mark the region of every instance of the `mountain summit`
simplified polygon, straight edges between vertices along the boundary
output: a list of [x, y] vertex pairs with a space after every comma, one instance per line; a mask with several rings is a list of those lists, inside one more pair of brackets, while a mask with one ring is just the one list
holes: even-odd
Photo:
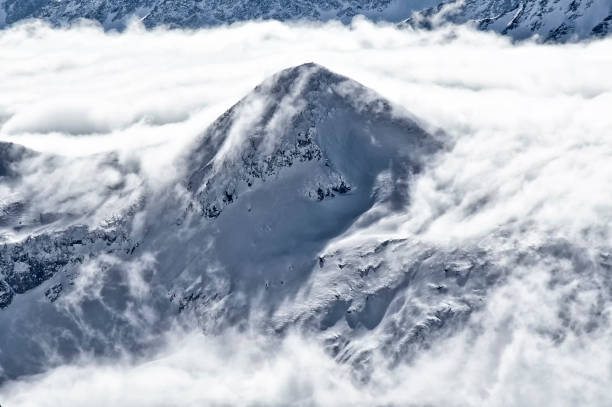
[[[333, 258], [339, 254], [325, 254], [326, 247], [353, 228], [358, 229], [391, 212], [405, 208], [409, 200], [409, 182], [443, 146], [443, 139], [428, 132], [409, 114], [361, 84], [314, 64], [306, 64], [279, 72], [261, 84], [209, 126], [176, 164], [184, 169], [184, 181], [174, 189], [146, 196], [121, 217], [94, 228], [76, 224], [63, 230], [43, 231], [24, 240], [5, 244], [0, 250], [1, 326], [11, 327], [0, 332], [0, 348], [14, 351], [0, 353], [0, 362], [7, 378], [37, 370], [46, 364], [49, 349], [55, 358], [88, 351], [104, 354], [150, 346], [167, 325], [180, 318], [209, 331], [248, 323], [281, 331], [286, 327], [305, 324], [326, 329], [341, 320], [350, 303], [365, 303], [365, 297], [384, 298], [375, 311], [357, 308], [347, 314], [351, 327], [377, 326], [401, 277], [373, 272], [368, 286], [348, 291], [344, 288], [365, 276], [352, 266], [339, 267]], [[360, 248], [349, 248], [346, 258], [363, 254]], [[145, 285], [133, 288], [135, 272]], [[332, 277], [337, 290], [320, 283]], [[381, 258], [384, 248], [374, 252], [370, 262]], [[369, 247], [380, 244], [377, 239], [368, 239]]]
[[358, 83], [312, 63], [282, 71], [267, 80], [222, 116], [205, 132], [198, 147], [188, 159], [190, 175], [187, 187], [195, 193], [199, 209], [208, 217], [216, 217], [227, 204], [232, 203], [245, 192], [270, 179], [280, 180], [282, 174], [291, 169], [291, 173], [305, 170], [308, 175], [300, 186], [303, 197], [309, 200], [320, 201], [350, 192], [357, 194], [371, 190], [376, 175], [392, 164], [396, 178], [418, 171], [423, 159], [440, 147], [436, 139], [430, 136], [407, 114]]

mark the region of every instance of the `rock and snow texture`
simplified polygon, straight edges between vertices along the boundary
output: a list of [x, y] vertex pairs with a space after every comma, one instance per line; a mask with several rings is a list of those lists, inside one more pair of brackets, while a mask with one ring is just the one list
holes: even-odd
[[608, 0], [454, 0], [449, 1], [429, 0], [404, 1], [398, 0], [382, 0], [366, 1], [362, 0], [272, 1], [184, 1], [146, 0], [120, 1], [115, 0], [95, 1], [66, 0], [62, 1], [38, 0], [25, 1], [13, 0], [2, 0], [0, 4], [0, 28], [28, 18], [39, 18], [56, 25], [66, 25], [81, 19], [97, 21], [106, 29], [122, 29], [133, 19], [141, 20], [147, 27], [163, 26], [173, 28], [198, 28], [260, 19], [322, 21], [337, 20], [347, 22], [359, 14], [371, 19], [393, 22], [405, 20], [407, 25], [420, 28], [430, 28], [445, 23], [463, 24], [468, 23], [482, 30], [494, 31], [519, 40], [536, 36], [542, 41], [561, 42], [603, 37], [612, 32], [612, 2]]
[[232, 2], [222, 0], [202, 1], [133, 0], [129, 1], [107, 0], [66, 0], [62, 1], [40, 0], [23, 1], [17, 0], [2, 0], [0, 4], [0, 28], [28, 18], [39, 18], [56, 25], [66, 25], [81, 19], [97, 21], [106, 29], [122, 29], [133, 19], [141, 20], [146, 27], [194, 28], [261, 19], [320, 21], [338, 20], [347, 23], [355, 16], [362, 15], [377, 21], [399, 22], [405, 20], [408, 25], [421, 28], [428, 28], [449, 22], [457, 24], [469, 23], [480, 29], [493, 31], [510, 36], [515, 39], [523, 39], [535, 36], [545, 41], [560, 42], [607, 36], [612, 30], [612, 2], [608, 0], [456, 0], [449, 1], [429, 0], [376, 0], [368, 1], [360, 0], [274, 1], [270, 0], [260, 1], [247, 0]]
[[405, 178], [412, 172], [418, 171], [424, 157], [439, 148], [434, 139], [426, 137], [424, 131], [402, 111], [394, 111], [390, 104], [359, 84], [332, 73], [314, 64], [307, 64], [280, 73], [259, 86], [248, 96], [217, 120], [202, 138], [202, 142], [190, 158], [190, 173], [188, 188], [195, 193], [199, 210], [208, 217], [218, 217], [223, 207], [237, 200], [246, 190], [254, 189], [268, 180], [278, 179], [286, 170], [305, 171], [307, 176], [296, 173], [296, 177], [304, 180], [303, 184], [292, 184], [309, 200], [319, 201], [348, 193], [361, 194], [360, 189], [370, 194], [377, 174], [391, 162], [395, 170], [394, 181]]
[[535, 37], [542, 41], [549, 42], [564, 42], [603, 37], [612, 32], [612, 1], [608, 0], [496, 0], [492, 1], [472, 0], [457, 0], [443, 3], [435, 7], [415, 13], [407, 22], [410, 26], [417, 27], [430, 28], [446, 23], [462, 24], [469, 23], [482, 30], [490, 30], [520, 40]]
[[28, 18], [41, 18], [56, 24], [65, 24], [83, 18], [97, 21], [107, 28], [122, 28], [130, 19], [138, 18], [148, 27], [163, 25], [175, 28], [192, 28], [260, 19], [273, 19], [282, 21], [303, 19], [317, 21], [335, 19], [349, 22], [355, 15], [365, 15], [371, 18], [398, 21], [408, 17], [411, 11], [435, 5], [437, 0], [417, 0], [413, 1], [391, 0], [318, 0], [314, 1], [294, 0], [287, 1], [271, 0], [242, 0], [238, 1], [210, 0], [201, 1], [193, 0], [172, 1], [166, 0], [133, 0], [129, 1], [113, 0], [67, 0], [63, 1], [41, 0], [24, 1], [16, 0], [3, 0], [0, 4], [0, 27]]

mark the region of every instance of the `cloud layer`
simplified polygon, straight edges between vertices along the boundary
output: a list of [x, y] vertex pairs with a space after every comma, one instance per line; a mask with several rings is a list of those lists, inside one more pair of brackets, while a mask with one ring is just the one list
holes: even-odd
[[[347, 248], [365, 236], [410, 238], [451, 248], [469, 241], [482, 242], [503, 261], [514, 258], [506, 252], [536, 248], [555, 240], [566, 241], [591, 256], [581, 278], [574, 257], [554, 261], [539, 252], [532, 264], [508, 264], [515, 271], [506, 283], [489, 297], [486, 306], [471, 319], [468, 330], [431, 348], [411, 364], [389, 369], [384, 361], [369, 382], [361, 383], [304, 334], [291, 334], [284, 341], [231, 331], [217, 338], [193, 334], [170, 339], [167, 349], [143, 362], [86, 360], [78, 364], [56, 368], [43, 375], [7, 384], [0, 391], [0, 402], [8, 406], [83, 405], [396, 405], [609, 405], [612, 365], [610, 324], [590, 329], [589, 315], [596, 311], [608, 323], [612, 307], [607, 276], [592, 271], [605, 270], [604, 251], [612, 246], [611, 225], [612, 167], [612, 75], [612, 40], [560, 46], [513, 45], [504, 38], [462, 29], [420, 33], [358, 20], [348, 27], [333, 23], [314, 26], [276, 23], [251, 23], [200, 31], [145, 31], [137, 25], [121, 34], [103, 32], [99, 27], [86, 25], [59, 31], [34, 23], [0, 31], [0, 140], [16, 142], [41, 152], [63, 155], [42, 166], [40, 157], [28, 159], [20, 169], [25, 179], [6, 193], [29, 197], [37, 203], [99, 220], [121, 209], [118, 196], [127, 204], [137, 198], [140, 185], [163, 189], [181, 177], [180, 157], [207, 125], [271, 73], [311, 60], [365, 84], [448, 135], [450, 150], [437, 158], [410, 186], [411, 206], [365, 227], [354, 227], [331, 245]], [[519, 242], [507, 248], [488, 238], [500, 232]], [[134, 280], [135, 293], [147, 293], [140, 280]], [[554, 332], [565, 332], [565, 340], [555, 343]]]

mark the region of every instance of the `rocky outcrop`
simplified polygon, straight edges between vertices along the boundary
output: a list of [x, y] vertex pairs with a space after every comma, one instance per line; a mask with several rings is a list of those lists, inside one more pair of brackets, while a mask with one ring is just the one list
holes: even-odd
[[[118, 251], [130, 252], [135, 244], [123, 230], [106, 230], [100, 229], [90, 230], [85, 226], [73, 226], [62, 232], [46, 233], [29, 237], [22, 242], [6, 243], [0, 246], [0, 308], [5, 308], [10, 304], [14, 295], [22, 294], [39, 286], [61, 271], [68, 272], [72, 271], [85, 261], [96, 256], [101, 253], [110, 253]], [[57, 298], [58, 289], [53, 289], [53, 293], [46, 294], [48, 298]]]

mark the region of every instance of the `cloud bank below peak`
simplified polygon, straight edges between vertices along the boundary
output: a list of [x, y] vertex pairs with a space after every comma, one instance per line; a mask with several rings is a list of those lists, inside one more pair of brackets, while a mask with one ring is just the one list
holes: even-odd
[[[325, 252], [359, 256], [363, 241], [381, 242], [396, 238], [450, 251], [478, 246], [512, 273], [473, 310], [465, 330], [434, 344], [411, 361], [392, 368], [373, 351], [376, 368], [368, 383], [361, 380], [307, 332], [289, 333], [284, 339], [252, 333], [228, 331], [216, 337], [171, 330], [166, 348], [146, 354], [143, 360], [85, 358], [69, 365], [49, 367], [45, 374], [9, 382], [0, 387], [0, 401], [10, 406], [81, 405], [88, 403], [127, 405], [394, 405], [468, 405], [515, 406], [548, 404], [605, 406], [610, 404], [610, 339], [609, 250], [612, 245], [610, 198], [612, 194], [612, 118], [609, 113], [612, 97], [612, 39], [560, 46], [510, 43], [506, 38], [458, 27], [422, 32], [358, 20], [348, 27], [333, 23], [314, 25], [263, 22], [193, 31], [144, 30], [135, 25], [119, 35], [88, 24], [60, 30], [35, 22], [0, 30], [0, 140], [16, 142], [44, 154], [27, 157], [19, 168], [24, 183], [4, 183], [1, 197], [30, 196], [37, 204], [68, 205], [67, 211], [98, 220], [120, 208], [120, 199], [137, 200], [143, 186], [172, 194], [174, 185], [185, 180], [184, 156], [213, 121], [273, 73], [311, 60], [369, 87], [426, 123], [445, 131], [449, 148], [432, 158], [409, 184], [410, 202], [397, 211], [381, 205], [370, 209], [386, 216], [360, 219], [326, 245]], [[158, 266], [154, 253], [146, 253], [140, 265], [110, 256], [89, 263], [77, 282], [85, 299], [105, 279], [114, 281], [138, 300], [150, 294], [144, 278]], [[317, 263], [310, 278], [291, 300], [307, 306], [309, 289], [329, 286], [323, 269]], [[389, 333], [381, 328], [358, 332], [349, 347], [368, 346]], [[402, 269], [397, 253], [390, 252], [387, 265]], [[243, 137], [228, 138], [227, 151], [239, 147]], [[116, 265], [117, 269], [105, 272], [102, 262]], [[410, 291], [401, 305], [410, 310]], [[102, 197], [109, 200], [94, 212]]]

